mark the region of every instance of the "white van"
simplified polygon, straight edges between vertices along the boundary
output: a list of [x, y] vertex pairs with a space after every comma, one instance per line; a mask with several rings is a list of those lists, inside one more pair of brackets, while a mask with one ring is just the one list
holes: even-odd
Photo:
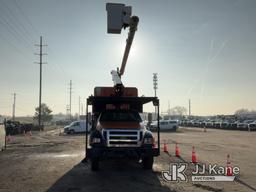
[[[70, 134], [79, 133], [86, 132], [86, 121], [75, 121], [73, 122], [69, 125], [65, 127], [64, 128], [64, 132]], [[90, 131], [91, 127], [90, 123], [88, 123], [88, 132]]]
[[[165, 130], [176, 131], [178, 128], [179, 127], [178, 122], [177, 120], [160, 120], [159, 122], [160, 130], [163, 131]], [[157, 130], [157, 121], [153, 121], [150, 126], [150, 129], [153, 130]]]

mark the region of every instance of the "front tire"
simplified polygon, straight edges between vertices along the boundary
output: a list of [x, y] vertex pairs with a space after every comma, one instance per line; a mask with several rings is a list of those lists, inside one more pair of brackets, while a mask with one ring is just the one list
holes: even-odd
[[94, 171], [98, 171], [99, 169], [99, 160], [97, 159], [92, 159], [91, 162], [91, 170]]
[[152, 170], [154, 161], [154, 157], [152, 156], [145, 156], [147, 157], [143, 157], [142, 160], [142, 164], [144, 169]]

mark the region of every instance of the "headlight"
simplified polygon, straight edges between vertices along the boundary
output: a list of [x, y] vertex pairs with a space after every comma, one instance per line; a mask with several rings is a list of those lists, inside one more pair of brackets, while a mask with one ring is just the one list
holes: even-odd
[[153, 138], [144, 138], [144, 144], [153, 144]]
[[93, 138], [92, 141], [92, 143], [100, 143], [101, 141], [101, 139], [99, 138]]

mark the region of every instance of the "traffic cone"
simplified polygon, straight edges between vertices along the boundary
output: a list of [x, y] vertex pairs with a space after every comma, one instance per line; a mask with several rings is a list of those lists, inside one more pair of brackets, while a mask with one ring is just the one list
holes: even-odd
[[176, 157], [180, 157], [180, 150], [178, 146], [178, 143], [176, 143], [175, 150], [175, 155]]
[[167, 153], [168, 151], [168, 147], [165, 140], [164, 139], [164, 144], [163, 151]]
[[197, 163], [197, 159], [194, 145], [192, 148], [192, 163]]
[[228, 153], [227, 157], [227, 161], [226, 174], [228, 176], [233, 176], [233, 170], [231, 165], [230, 156]]
[[26, 136], [30, 139], [31, 139], [32, 133], [33, 132], [29, 131], [26, 133]]
[[11, 141], [11, 138], [10, 133], [7, 137], [6, 135], [6, 141], [9, 142]]

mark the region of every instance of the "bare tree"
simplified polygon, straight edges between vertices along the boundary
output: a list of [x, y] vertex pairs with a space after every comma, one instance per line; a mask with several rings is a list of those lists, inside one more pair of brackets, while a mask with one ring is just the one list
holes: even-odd
[[[42, 124], [44, 124], [44, 122], [47, 122], [51, 121], [53, 117], [51, 113], [52, 113], [52, 111], [46, 104], [42, 103], [41, 108], [41, 114]], [[35, 114], [34, 119], [37, 120], [39, 116], [39, 108], [38, 106], [35, 110]]]
[[239, 109], [235, 111], [235, 115], [239, 116], [243, 115], [246, 115], [250, 113], [251, 112], [247, 109]]
[[181, 106], [174, 106], [176, 107], [171, 108], [169, 112], [170, 115], [175, 115], [182, 116], [186, 114], [187, 113], [187, 109], [185, 107]]
[[236, 110], [234, 114], [239, 117], [254, 116], [256, 116], [256, 111], [254, 110], [242, 109], [238, 109], [237, 112]]

